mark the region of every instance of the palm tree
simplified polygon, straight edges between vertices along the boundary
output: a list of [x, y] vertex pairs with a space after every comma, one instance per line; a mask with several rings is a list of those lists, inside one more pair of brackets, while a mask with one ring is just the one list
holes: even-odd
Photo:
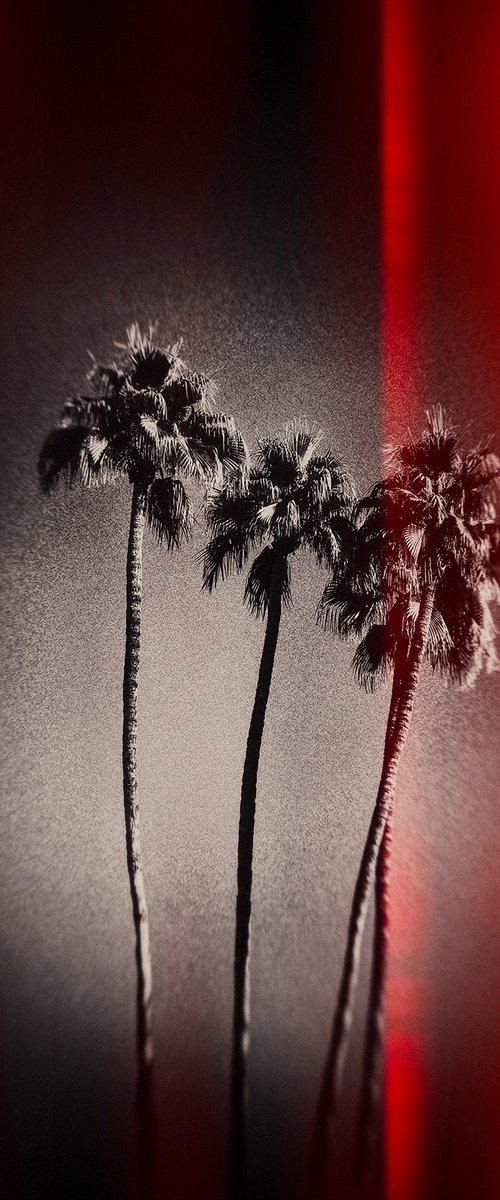
[[[474, 684], [482, 667], [489, 672], [496, 669], [495, 631], [491, 613], [491, 602], [499, 599], [498, 582], [491, 574], [490, 545], [486, 561], [471, 565], [466, 578], [458, 572], [445, 575], [436, 591], [436, 599], [426, 652], [426, 656], [433, 671], [448, 677], [451, 681], [470, 687]], [[375, 924], [372, 971], [362, 1077], [361, 1099], [358, 1118], [356, 1162], [360, 1176], [366, 1175], [376, 1148], [376, 1124], [380, 1098], [383, 1045], [385, 985], [388, 947], [389, 911], [388, 899], [392, 841], [393, 806], [390, 807], [377, 862], [375, 896]]]
[[369, 1150], [378, 1093], [386, 950], [386, 903], [392, 809], [397, 771], [410, 723], [421, 666], [426, 657], [432, 668], [448, 675], [453, 680], [471, 682], [484, 662], [489, 670], [496, 665], [490, 603], [499, 596], [495, 562], [498, 536], [492, 500], [500, 463], [487, 446], [465, 454], [456, 433], [439, 407], [427, 415], [427, 428], [419, 439], [400, 446], [390, 454], [393, 475], [375, 487], [357, 511], [365, 518], [353, 534], [350, 557], [340, 560], [321, 601], [320, 612], [327, 626], [344, 636], [364, 634], [352, 662], [357, 679], [372, 691], [392, 670], [393, 680], [380, 784], [357, 879], [349, 924], [347, 946], [329, 1050], [324, 1071], [314, 1130], [310, 1185], [311, 1196], [317, 1194], [323, 1176], [338, 1100], [350, 1029], [364, 927], [381, 844], [385, 841], [378, 871], [374, 955], [359, 1134], [364, 1159]]
[[244, 465], [247, 451], [232, 418], [211, 410], [216, 388], [210, 379], [189, 369], [179, 357], [180, 343], [166, 349], [155, 342], [153, 326], [143, 335], [135, 323], [128, 329], [122, 365], [98, 366], [95, 362], [89, 376], [89, 394], [74, 396], [63, 405], [61, 419], [44, 442], [38, 462], [42, 489], [49, 493], [60, 478], [70, 486], [78, 482], [89, 488], [124, 478], [133, 488], [126, 568], [126, 623], [123, 695], [123, 783], [127, 861], [133, 912], [137, 974], [137, 1048], [139, 1072], [139, 1093], [151, 1073], [153, 1057], [152, 1024], [152, 979], [149, 929], [140, 840], [137, 777], [137, 701], [140, 657], [143, 535], [146, 521], [159, 542], [172, 551], [191, 535], [193, 518], [185, 482], [208, 485], [223, 478], [223, 468], [234, 472]]
[[233, 570], [242, 570], [252, 549], [259, 548], [248, 575], [243, 597], [252, 614], [268, 619], [247, 743], [242, 781], [238, 844], [237, 894], [234, 962], [234, 996], [231, 1081], [230, 1174], [231, 1195], [240, 1197], [246, 1194], [246, 1153], [247, 1084], [249, 1041], [249, 967], [253, 848], [258, 766], [282, 610], [291, 602], [290, 569], [292, 557], [302, 548], [307, 548], [319, 563], [333, 566], [355, 490], [349, 477], [329, 453], [317, 454], [322, 434], [310, 432], [305, 421], [289, 421], [280, 437], [259, 439], [255, 463], [242, 490], [227, 485], [217, 490], [209, 503], [206, 516], [213, 535], [205, 550], [203, 586], [210, 591]]

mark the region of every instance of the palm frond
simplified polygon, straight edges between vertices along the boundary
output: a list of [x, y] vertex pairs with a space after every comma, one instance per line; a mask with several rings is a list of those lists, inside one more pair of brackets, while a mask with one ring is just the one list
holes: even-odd
[[322, 491], [321, 501], [325, 504], [329, 502], [335, 507], [352, 507], [357, 498], [357, 491], [355, 481], [349, 469], [329, 452], [313, 456], [307, 465], [306, 474], [310, 485], [319, 484]]
[[245, 475], [248, 468], [249, 458], [247, 447], [241, 433], [237, 428], [234, 419], [223, 413], [193, 412], [190, 416], [185, 432], [195, 439], [198, 444], [204, 444], [217, 453], [223, 473], [231, 475]]
[[306, 469], [324, 437], [322, 430], [312, 430], [305, 417], [288, 420], [285, 425], [283, 440], [291, 451], [300, 462], [303, 471]]
[[430, 622], [427, 641], [426, 652], [428, 658], [434, 670], [446, 671], [450, 661], [450, 653], [453, 648], [453, 643], [451, 635], [442, 615], [435, 606]]
[[422, 547], [425, 536], [425, 527], [421, 525], [408, 525], [403, 531], [403, 541], [411, 556], [414, 561], [418, 560]]
[[[155, 471], [173, 473], [180, 467], [184, 469], [184, 461], [190, 468], [191, 460], [187, 449], [174, 426], [167, 426], [162, 424], [154, 417], [147, 413], [138, 415], [136, 419], [131, 416], [127, 440], [131, 449], [135, 451], [140, 462], [151, 467]], [[192, 473], [187, 469], [186, 474]]]
[[177, 359], [171, 374], [165, 385], [164, 394], [167, 402], [176, 412], [189, 411], [210, 413], [213, 409], [218, 390], [216, 382], [206, 375], [189, 369], [181, 360]]
[[352, 666], [356, 680], [366, 691], [373, 692], [382, 685], [391, 669], [393, 662], [388, 643], [386, 625], [378, 623], [373, 623], [360, 642], [353, 657]]
[[265, 547], [253, 562], [247, 578], [244, 594], [244, 601], [252, 614], [259, 617], [264, 617], [267, 613], [273, 580], [277, 571], [279, 574], [279, 581], [281, 592], [281, 601], [284, 607], [291, 603], [290, 572], [288, 556], [283, 556], [277, 553], [273, 547]]
[[222, 465], [219, 457], [216, 448], [189, 436], [185, 438], [178, 434], [176, 441], [179, 468], [187, 478], [192, 478], [199, 483], [207, 485], [221, 486], [223, 479]]
[[338, 539], [329, 523], [311, 521], [302, 528], [302, 542], [310, 549], [320, 567], [325, 566], [332, 569], [340, 553]]
[[203, 564], [203, 579], [202, 588], [211, 593], [220, 581], [224, 580], [235, 570], [240, 571], [246, 563], [252, 545], [252, 541], [247, 529], [232, 526], [224, 532], [220, 532], [208, 542], [200, 558]]
[[57, 482], [61, 477], [70, 486], [80, 477], [81, 453], [87, 434], [85, 427], [76, 425], [69, 425], [64, 427], [56, 427], [46, 438], [42, 446], [38, 462], [38, 471], [41, 487], [44, 492], [50, 493]]
[[300, 460], [295, 450], [286, 438], [260, 438], [257, 447], [257, 463], [267, 475], [271, 483], [280, 490], [291, 487], [301, 481], [302, 475], [302, 468]]
[[98, 364], [92, 355], [93, 361], [92, 367], [88, 374], [88, 380], [100, 399], [95, 401], [97, 403], [108, 402], [115, 399], [119, 396], [126, 384], [126, 373], [115, 364], [105, 365]]
[[63, 404], [61, 417], [60, 426], [79, 426], [88, 430], [94, 430], [103, 434], [108, 432], [112, 424], [112, 405], [109, 399], [102, 395], [94, 396], [76, 395], [71, 397]]
[[216, 534], [239, 530], [250, 532], [254, 525], [259, 505], [260, 495], [255, 495], [253, 488], [234, 489], [227, 481], [222, 487], [213, 489], [208, 496], [205, 511], [208, 526]]
[[148, 491], [146, 512], [149, 525], [160, 544], [165, 544], [168, 549], [178, 548], [183, 540], [187, 540], [191, 534], [193, 525], [193, 519], [191, 514], [189, 500], [184, 487], [180, 480], [168, 477], [154, 480]]
[[374, 622], [378, 621], [385, 616], [386, 602], [384, 596], [371, 593], [362, 594], [351, 591], [346, 587], [342, 594], [339, 588], [336, 601], [325, 601], [325, 592], [320, 605], [318, 616], [325, 629], [344, 639], [359, 636]]

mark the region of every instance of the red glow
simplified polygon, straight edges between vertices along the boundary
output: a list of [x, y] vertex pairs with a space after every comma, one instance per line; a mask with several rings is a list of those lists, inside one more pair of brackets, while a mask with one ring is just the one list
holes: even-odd
[[418, 345], [418, 323], [420, 306], [422, 191], [422, 147], [419, 114], [419, 84], [415, 0], [385, 0], [383, 15], [382, 56], [382, 279], [383, 317], [382, 393], [385, 435], [393, 438], [403, 419], [411, 418], [415, 404], [416, 388], [415, 368]]
[[417, 1200], [424, 1195], [424, 1174], [423, 1165], [425, 1153], [424, 1131], [427, 1115], [425, 1100], [427, 1082], [423, 1066], [419, 1038], [409, 1033], [397, 1034], [389, 1033], [386, 1050], [388, 1062], [387, 1093], [388, 1114], [387, 1135], [390, 1151], [387, 1173], [387, 1197], [405, 1200]]
[[[493, 0], [473, 5], [443, 0], [438, 5], [419, 0], [384, 0], [382, 52], [382, 251], [383, 270], [382, 381], [384, 441], [404, 436], [410, 424], [418, 430], [424, 406], [443, 399], [458, 420], [477, 420], [477, 431], [498, 431], [498, 336], [500, 325], [500, 89], [500, 8]], [[386, 1118], [387, 1200], [500, 1195], [500, 1160], [498, 1154], [498, 974], [485, 957], [473, 989], [469, 983], [475, 960], [470, 945], [457, 971], [459, 1019], [451, 1029], [442, 1010], [439, 1028], [432, 1021], [442, 990], [450, 1004], [450, 993], [436, 975], [431, 996], [422, 977], [422, 959], [432, 935], [431, 914], [424, 900], [430, 881], [416, 874], [414, 845], [396, 821], [393, 875], [391, 886], [386, 1074]], [[469, 884], [465, 859], [463, 904], [480, 940], [488, 929], [490, 945], [497, 948], [498, 883], [488, 886], [484, 873]], [[431, 1032], [446, 1041], [446, 1048], [435, 1045], [431, 1079], [429, 1041]], [[497, 863], [490, 836], [485, 861]], [[436, 873], [434, 899], [438, 901]]]
[[[421, 123], [421, 85], [418, 30], [415, 0], [385, 0], [383, 11], [382, 56], [382, 404], [384, 441], [392, 441], [405, 434], [408, 426], [418, 420], [420, 353], [420, 326], [422, 315], [423, 147]], [[425, 922], [423, 899], [408, 882], [415, 867], [408, 839], [403, 842], [396, 822], [390, 895], [389, 962], [387, 989], [387, 1028], [385, 1074], [385, 1144], [387, 1200], [419, 1200], [424, 1198], [428, 1133], [427, 1111], [428, 1097], [424, 1042], [427, 1000], [425, 983], [418, 975], [418, 953], [421, 946]]]
[[386, 1190], [387, 1200], [422, 1200], [427, 1193], [429, 1134], [429, 1084], [427, 1062], [427, 1029], [429, 1013], [428, 983], [419, 973], [421, 956], [427, 925], [424, 898], [420, 890], [421, 882], [410, 882], [415, 869], [409, 839], [401, 840], [396, 827], [397, 852], [392, 870], [390, 905], [389, 968], [388, 972], [385, 1089]]

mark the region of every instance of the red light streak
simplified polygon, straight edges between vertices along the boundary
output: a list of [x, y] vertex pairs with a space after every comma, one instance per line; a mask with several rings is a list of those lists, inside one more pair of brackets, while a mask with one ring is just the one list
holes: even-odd
[[[420, 325], [422, 312], [423, 150], [421, 121], [419, 43], [415, 0], [386, 0], [383, 6], [382, 61], [382, 420], [384, 443], [405, 435], [409, 426], [419, 422]], [[389, 956], [387, 990], [387, 1029], [385, 1053], [385, 1194], [388, 1200], [418, 1200], [425, 1195], [428, 1093], [424, 1037], [427, 1001], [425, 982], [419, 975], [418, 959], [425, 925], [424, 905], [417, 886], [409, 883], [415, 870], [409, 840], [403, 837], [396, 817], [389, 898]]]

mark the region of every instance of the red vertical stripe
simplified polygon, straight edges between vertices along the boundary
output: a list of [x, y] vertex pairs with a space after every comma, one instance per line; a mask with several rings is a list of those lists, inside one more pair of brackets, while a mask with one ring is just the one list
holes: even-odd
[[[421, 328], [423, 297], [423, 150], [419, 33], [416, 0], [385, 0], [383, 7], [382, 54], [382, 282], [383, 311], [382, 332], [382, 423], [385, 442], [406, 436], [408, 425], [419, 426], [419, 391]], [[389, 953], [385, 1079], [386, 1200], [419, 1200], [425, 1196], [425, 1167], [428, 1141], [426, 1060], [424, 1041], [426, 1010], [425, 984], [419, 973], [418, 959], [424, 933], [425, 915], [421, 892], [411, 883], [414, 864], [411, 844], [401, 829], [396, 814], [389, 906]]]
[[383, 0], [382, 58], [382, 241], [383, 345], [382, 366], [384, 435], [393, 438], [402, 431], [414, 414], [418, 363], [418, 330], [421, 302], [423, 156], [419, 62], [418, 57], [418, 31], [415, 0]]

